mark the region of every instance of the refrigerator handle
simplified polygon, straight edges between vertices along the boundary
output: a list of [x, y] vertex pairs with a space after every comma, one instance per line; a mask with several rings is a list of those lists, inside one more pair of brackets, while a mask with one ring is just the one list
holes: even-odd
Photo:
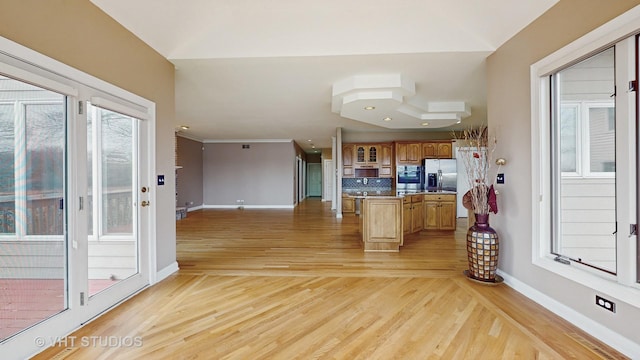
[[442, 185], [443, 175], [442, 170], [438, 170], [437, 177], [438, 175], [437, 182], [437, 188], [440, 192], [442, 189]]

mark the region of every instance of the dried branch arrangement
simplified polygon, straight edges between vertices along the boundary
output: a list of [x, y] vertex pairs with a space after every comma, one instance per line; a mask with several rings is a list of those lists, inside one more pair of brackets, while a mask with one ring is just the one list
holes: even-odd
[[462, 160], [467, 170], [467, 179], [470, 189], [470, 196], [473, 211], [477, 214], [488, 214], [492, 210], [489, 203], [489, 194], [495, 175], [490, 172], [493, 161], [493, 156], [495, 149], [496, 139], [489, 139], [487, 126], [483, 124], [480, 127], [467, 129], [463, 131], [461, 140], [466, 142], [465, 148], [458, 152], [458, 155]]

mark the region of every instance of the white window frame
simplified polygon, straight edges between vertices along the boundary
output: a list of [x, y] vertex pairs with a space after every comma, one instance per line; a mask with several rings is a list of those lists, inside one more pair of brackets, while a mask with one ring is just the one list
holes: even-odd
[[566, 178], [596, 178], [611, 179], [615, 178], [615, 173], [605, 172], [592, 172], [590, 166], [590, 151], [591, 147], [589, 127], [589, 110], [593, 108], [604, 108], [615, 107], [614, 102], [592, 101], [569, 101], [563, 102], [562, 106], [568, 106], [575, 107], [577, 115], [576, 124], [576, 172], [562, 172], [562, 176]]
[[575, 108], [576, 114], [576, 136], [575, 140], [576, 146], [576, 159], [575, 157], [576, 166], [575, 171], [570, 172], [564, 171], [562, 172], [562, 176], [568, 178], [577, 178], [582, 177], [583, 171], [583, 156], [580, 155], [584, 152], [582, 147], [584, 143], [583, 138], [581, 125], [582, 121], [582, 113], [583, 109], [580, 102], [566, 102], [561, 105], [564, 107], [570, 107]]
[[[555, 262], [549, 239], [551, 234], [551, 169], [548, 163], [551, 147], [550, 128], [551, 122], [549, 111], [551, 89], [549, 75], [578, 62], [599, 51], [616, 44], [616, 68], [625, 70], [629, 73], [635, 73], [635, 48], [633, 35], [640, 33], [640, 5], [623, 14], [532, 65], [530, 69], [531, 89], [531, 136], [532, 143], [531, 162], [532, 178], [532, 263], [537, 266], [592, 289], [606, 293], [640, 309], [640, 286], [637, 282], [636, 235], [630, 235], [626, 241], [617, 241], [618, 274], [614, 276], [574, 263], [569, 266]], [[618, 88], [616, 103], [616, 129], [619, 134], [627, 134], [628, 137], [616, 142], [617, 164], [628, 164], [635, 169], [636, 159], [635, 152], [631, 150], [631, 144], [635, 144], [635, 121], [626, 121], [635, 117], [635, 92], [629, 92], [620, 85], [627, 84], [630, 79], [622, 78], [616, 72], [616, 81]], [[617, 203], [619, 236], [627, 237], [626, 232], [631, 224], [636, 222], [636, 174], [630, 171], [628, 176], [621, 176], [617, 178], [619, 188], [625, 190], [625, 196], [618, 196]]]
[[580, 122], [580, 127], [583, 128], [581, 142], [583, 143], [581, 157], [582, 155], [583, 171], [582, 177], [587, 178], [615, 178], [615, 172], [597, 172], [591, 171], [591, 161], [590, 157], [591, 153], [591, 146], [589, 120], [589, 110], [593, 108], [609, 108], [613, 106], [615, 110], [615, 104], [613, 101], [608, 103], [600, 101], [586, 101], [581, 104], [582, 108]]

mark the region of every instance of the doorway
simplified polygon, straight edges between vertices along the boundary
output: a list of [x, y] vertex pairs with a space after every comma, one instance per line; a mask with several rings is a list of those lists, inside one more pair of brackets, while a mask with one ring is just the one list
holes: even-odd
[[[41, 75], [30, 75], [31, 66], [25, 64], [23, 70], [4, 66], [0, 80], [0, 219], [0, 351], [7, 350], [17, 358], [25, 358], [46, 346], [145, 287], [150, 281], [151, 215], [149, 207], [151, 200], [149, 158], [153, 135], [152, 116], [134, 103], [123, 100], [128, 95], [123, 91], [118, 98], [94, 87], [72, 81], [70, 75], [60, 84], [58, 74], [46, 79]], [[143, 104], [151, 108], [153, 104], [145, 100]], [[0, 68], [5, 59], [0, 55]]]
[[322, 165], [319, 163], [307, 163], [307, 196], [312, 197], [322, 197]]

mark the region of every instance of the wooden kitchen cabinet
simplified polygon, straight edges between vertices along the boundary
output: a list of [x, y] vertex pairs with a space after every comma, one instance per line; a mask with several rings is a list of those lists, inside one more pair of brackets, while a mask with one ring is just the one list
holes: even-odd
[[410, 201], [411, 200], [403, 202], [403, 207], [402, 221], [403, 225], [403, 233], [405, 234], [409, 234], [411, 233], [412, 221], [412, 205]]
[[440, 230], [456, 230], [456, 203], [454, 197], [454, 201], [447, 201], [441, 202], [440, 211]]
[[434, 158], [443, 159], [447, 159], [452, 158], [452, 141], [432, 141], [422, 143], [422, 158], [429, 158], [436, 159]]
[[376, 144], [371, 144], [367, 145], [355, 145], [355, 165], [378, 165], [379, 159], [380, 150], [380, 146]]
[[447, 142], [439, 142], [437, 145], [437, 157], [441, 159], [449, 159], [453, 157], [452, 144], [453, 143], [449, 141]]
[[418, 142], [409, 143], [405, 142], [397, 142], [395, 147], [396, 151], [396, 165], [421, 165], [422, 158], [421, 153], [421, 144]]
[[424, 197], [424, 203], [423, 207], [424, 211], [424, 230], [456, 230], [456, 194], [426, 194]]
[[343, 196], [342, 199], [342, 213], [355, 213], [355, 198], [351, 197], [347, 197]]
[[395, 167], [393, 161], [393, 145], [390, 143], [386, 143], [384, 144], [380, 144], [380, 158], [379, 177], [384, 178], [394, 178]]
[[413, 208], [412, 217], [412, 224], [411, 231], [412, 233], [420, 231], [424, 229], [423, 220], [423, 195], [412, 195], [412, 204]]
[[354, 177], [355, 172], [354, 171], [354, 166], [353, 156], [354, 158], [355, 145], [351, 144], [343, 144], [342, 150], [343, 166], [343, 177]]
[[362, 229], [362, 240], [365, 252], [397, 252], [403, 244], [402, 220], [403, 206], [402, 199], [397, 197], [368, 197], [363, 200], [361, 209]]
[[436, 144], [432, 142], [424, 142], [426, 143], [422, 143], [422, 147], [421, 151], [423, 159], [424, 158], [436, 158], [437, 156], [437, 144]]
[[405, 234], [414, 233], [423, 230], [424, 227], [423, 222], [423, 195], [412, 195], [408, 196], [405, 196], [403, 200], [403, 233]]

